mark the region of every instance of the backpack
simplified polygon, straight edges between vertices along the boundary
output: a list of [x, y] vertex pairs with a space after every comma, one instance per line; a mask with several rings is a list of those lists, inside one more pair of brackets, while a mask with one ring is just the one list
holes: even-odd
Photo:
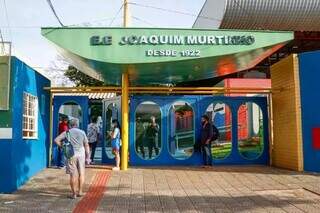
[[62, 146], [63, 152], [65, 157], [69, 160], [74, 156], [74, 150], [72, 145], [70, 141], [70, 134], [69, 130], [67, 131], [66, 132], [66, 138], [63, 143]]
[[217, 140], [220, 136], [219, 130], [218, 130], [216, 126], [212, 124], [213, 133], [212, 140], [213, 141]]

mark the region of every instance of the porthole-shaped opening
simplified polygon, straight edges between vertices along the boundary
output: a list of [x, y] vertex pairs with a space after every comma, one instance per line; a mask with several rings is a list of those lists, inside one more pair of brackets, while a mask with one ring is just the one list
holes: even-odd
[[105, 152], [107, 156], [109, 159], [113, 159], [115, 157], [113, 153], [112, 152], [111, 138], [108, 133], [112, 131], [112, 120], [118, 120], [119, 122], [119, 107], [114, 103], [110, 103], [107, 107], [105, 113], [105, 126], [106, 130], [105, 141]]
[[256, 103], [250, 102], [241, 105], [238, 110], [238, 148], [240, 153], [242, 157], [249, 160], [253, 160], [258, 158], [263, 152], [264, 147], [263, 114], [261, 109]]
[[143, 159], [147, 160], [151, 160], [157, 158], [160, 154], [162, 146], [161, 133], [161, 111], [159, 105], [153, 102], [148, 101], [140, 103], [138, 106], [135, 113], [135, 150], [138, 156]]
[[232, 149], [232, 116], [230, 108], [228, 105], [222, 102], [214, 102], [207, 107], [206, 113], [208, 116], [212, 125], [216, 127], [218, 134], [219, 135], [214, 137], [212, 141], [211, 146], [212, 157], [215, 159], [224, 159], [228, 157], [231, 153]]
[[174, 103], [171, 107], [169, 111], [169, 132], [168, 145], [169, 153], [176, 159], [183, 160], [189, 158], [193, 153], [194, 146], [195, 140], [194, 115], [194, 111], [190, 104], [183, 101], [179, 101]]
[[67, 102], [61, 105], [59, 109], [59, 117], [58, 134], [60, 134], [65, 131], [69, 129], [69, 121], [72, 119], [78, 119], [79, 123], [79, 128], [83, 128], [82, 123], [83, 123], [82, 118], [83, 118], [81, 106], [75, 102], [69, 101], [71, 102]]

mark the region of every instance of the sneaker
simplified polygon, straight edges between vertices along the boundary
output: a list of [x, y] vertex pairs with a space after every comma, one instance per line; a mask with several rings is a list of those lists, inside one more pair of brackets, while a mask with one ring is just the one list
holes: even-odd
[[112, 170], [115, 171], [119, 171], [121, 169], [118, 167], [113, 167]]

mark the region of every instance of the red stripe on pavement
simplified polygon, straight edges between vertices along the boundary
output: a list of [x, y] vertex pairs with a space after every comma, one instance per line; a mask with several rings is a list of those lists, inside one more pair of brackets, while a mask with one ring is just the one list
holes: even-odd
[[106, 189], [106, 185], [108, 181], [110, 176], [110, 172], [104, 172], [98, 172], [95, 176], [95, 177], [90, 186], [88, 191], [85, 195], [78, 203], [73, 211], [73, 213], [88, 213], [95, 212], [98, 207], [101, 200]]

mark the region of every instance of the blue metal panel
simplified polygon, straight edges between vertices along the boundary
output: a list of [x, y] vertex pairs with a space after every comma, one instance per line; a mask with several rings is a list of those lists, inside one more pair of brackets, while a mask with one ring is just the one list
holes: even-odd
[[305, 171], [320, 172], [320, 150], [313, 149], [312, 142], [312, 128], [320, 128], [320, 115], [319, 111], [320, 105], [320, 93], [318, 92], [320, 89], [319, 84], [320, 74], [319, 70], [320, 70], [319, 62], [320, 58], [320, 51], [299, 54], [299, 68], [300, 80], [301, 102], [301, 114], [302, 112], [301, 120], [302, 118], [303, 144], [304, 168]]
[[[171, 106], [177, 101], [184, 101], [190, 104], [193, 108], [196, 115], [197, 113], [198, 105], [197, 100], [199, 99], [195, 96], [167, 96], [163, 97], [159, 96], [133, 96], [130, 102], [130, 137], [129, 141], [130, 159], [130, 165], [135, 165], [133, 166], [142, 165], [148, 166], [161, 165], [173, 166], [178, 165], [202, 165], [202, 157], [199, 153], [195, 153], [189, 158], [185, 160], [179, 160], [174, 158], [169, 152], [168, 142], [169, 124], [170, 121], [168, 116]], [[145, 160], [138, 156], [135, 149], [135, 113], [137, 108], [141, 103], [147, 101], [151, 101], [159, 105], [161, 113], [161, 125], [162, 123], [161, 132], [161, 148], [159, 156], [154, 159], [150, 160]], [[196, 124], [199, 122], [199, 119], [195, 118], [195, 130], [197, 135], [199, 130]]]
[[[189, 158], [185, 160], [178, 160], [171, 156], [168, 145], [168, 139], [170, 124], [169, 114], [170, 108], [176, 101], [184, 101], [190, 104], [194, 109], [194, 113], [196, 137], [197, 139], [199, 136], [201, 115], [205, 113], [207, 108], [211, 103], [219, 101], [225, 103], [230, 107], [232, 114], [232, 153], [226, 158], [222, 160], [213, 160], [214, 165], [229, 165], [260, 164], [269, 165], [269, 149], [268, 118], [267, 101], [265, 97], [240, 97], [194, 96], [135, 96], [131, 98], [130, 104], [130, 137], [129, 141], [130, 155], [130, 165], [148, 165], [152, 166], [157, 165], [167, 165], [171, 166], [180, 165], [202, 165], [203, 161], [201, 153], [195, 153]], [[151, 101], [159, 105], [161, 112], [161, 118], [162, 126], [161, 131], [162, 145], [160, 155], [156, 158], [152, 160], [145, 160], [139, 157], [135, 149], [135, 113], [138, 105], [146, 101]], [[248, 160], [243, 158], [238, 151], [238, 130], [237, 126], [238, 120], [237, 113], [240, 105], [247, 102], [253, 102], [260, 106], [263, 113], [264, 141], [264, 149], [262, 154], [255, 160]]]
[[[55, 96], [53, 100], [53, 138], [57, 137], [58, 136], [58, 132], [59, 116], [58, 117], [60, 107], [65, 103], [69, 102], [73, 102], [77, 104], [81, 107], [82, 113], [82, 122], [80, 122], [80, 129], [87, 131], [88, 121], [89, 120], [88, 97], [84, 96]], [[52, 157], [53, 163], [55, 166], [57, 162], [56, 155], [57, 157], [57, 145], [53, 144], [52, 152], [53, 158]]]
[[[264, 97], [235, 97], [215, 96], [213, 97], [203, 97], [201, 101], [200, 108], [200, 115], [205, 114], [206, 110], [211, 103], [217, 102], [221, 102], [227, 104], [230, 108], [232, 116], [232, 147], [231, 154], [224, 159], [213, 159], [213, 165], [237, 165], [254, 164], [258, 164], [269, 165], [269, 136], [268, 118], [267, 99]], [[264, 142], [264, 148], [262, 154], [257, 158], [253, 160], [248, 160], [241, 156], [238, 150], [238, 110], [241, 105], [248, 102], [252, 102], [257, 104], [261, 109], [263, 114]]]

